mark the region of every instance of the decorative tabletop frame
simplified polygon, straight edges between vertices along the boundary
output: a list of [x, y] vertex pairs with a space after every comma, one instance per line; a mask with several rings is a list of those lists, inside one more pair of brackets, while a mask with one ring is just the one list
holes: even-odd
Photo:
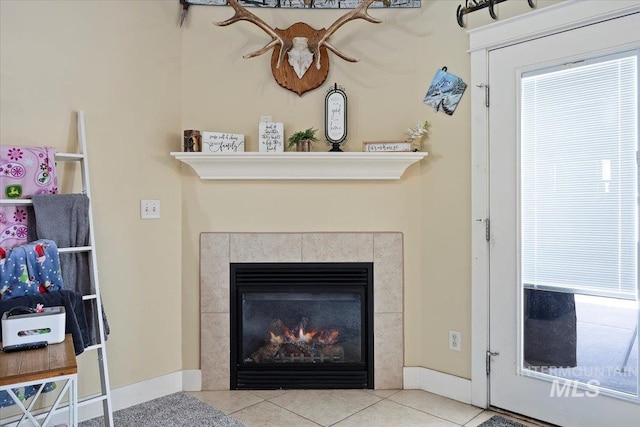
[[346, 144], [347, 130], [347, 97], [343, 88], [336, 83], [327, 93], [325, 100], [325, 137], [328, 143], [333, 145], [330, 151], [341, 151], [340, 146]]

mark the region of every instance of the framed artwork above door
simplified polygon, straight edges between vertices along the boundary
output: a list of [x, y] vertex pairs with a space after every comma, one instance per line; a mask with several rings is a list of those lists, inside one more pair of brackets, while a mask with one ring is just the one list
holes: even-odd
[[[357, 7], [363, 0], [239, 0], [244, 7], [278, 8], [284, 9], [351, 9]], [[370, 8], [421, 8], [421, 0], [378, 0]], [[181, 3], [186, 3], [190, 5], [221, 6], [227, 5], [227, 0], [180, 0]]]

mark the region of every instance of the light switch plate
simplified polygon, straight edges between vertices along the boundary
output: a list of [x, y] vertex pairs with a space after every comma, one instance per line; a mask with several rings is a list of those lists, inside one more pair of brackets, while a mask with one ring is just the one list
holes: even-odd
[[140, 211], [140, 215], [141, 219], [160, 219], [160, 200], [150, 200], [144, 199], [146, 200], [141, 200]]

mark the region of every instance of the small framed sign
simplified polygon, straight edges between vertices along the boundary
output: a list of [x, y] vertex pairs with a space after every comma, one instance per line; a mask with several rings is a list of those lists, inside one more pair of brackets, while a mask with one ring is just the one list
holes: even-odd
[[284, 152], [284, 141], [283, 122], [261, 121], [259, 123], [259, 152]]
[[329, 151], [343, 151], [338, 147], [342, 144], [344, 144], [347, 136], [347, 98], [343, 88], [335, 84], [327, 93], [325, 100], [325, 137], [328, 143], [332, 144], [332, 149]]
[[231, 153], [244, 152], [244, 134], [237, 134], [218, 132], [206, 132], [202, 132], [202, 153]]
[[409, 152], [413, 151], [413, 144], [410, 142], [363, 142], [363, 152]]

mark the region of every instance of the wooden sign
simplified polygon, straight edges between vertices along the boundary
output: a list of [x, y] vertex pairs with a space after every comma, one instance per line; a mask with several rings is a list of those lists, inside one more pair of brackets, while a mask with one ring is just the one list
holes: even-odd
[[283, 122], [261, 121], [259, 124], [259, 152], [284, 152], [284, 141]]
[[409, 152], [413, 151], [413, 144], [410, 142], [363, 142], [363, 152]]
[[244, 152], [244, 140], [245, 138], [243, 134], [237, 134], [218, 132], [202, 132], [202, 152], [207, 153], [231, 153]]

